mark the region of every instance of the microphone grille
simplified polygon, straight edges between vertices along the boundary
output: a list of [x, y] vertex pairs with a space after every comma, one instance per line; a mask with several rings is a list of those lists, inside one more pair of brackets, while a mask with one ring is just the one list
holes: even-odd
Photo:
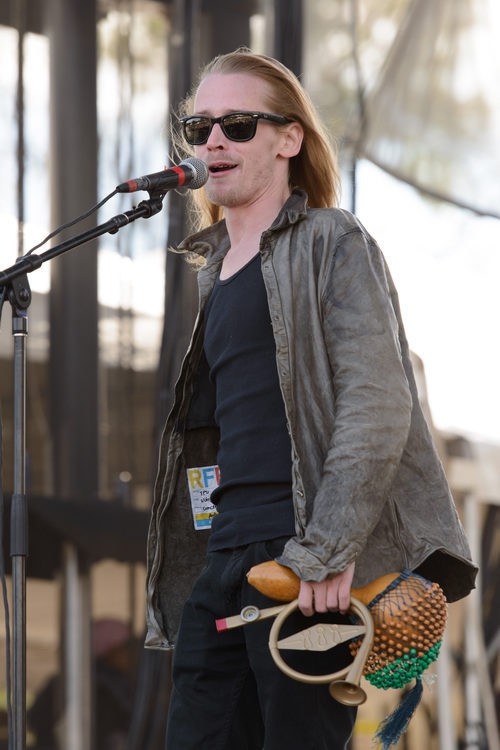
[[208, 172], [208, 168], [205, 162], [200, 159], [193, 157], [189, 157], [181, 162], [180, 166], [189, 166], [193, 171], [193, 179], [189, 183], [189, 187], [192, 189], [197, 189], [203, 186], [207, 182], [209, 174]]

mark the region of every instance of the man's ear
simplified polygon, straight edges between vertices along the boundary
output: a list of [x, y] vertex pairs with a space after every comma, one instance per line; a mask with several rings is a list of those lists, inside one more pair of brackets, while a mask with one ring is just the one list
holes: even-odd
[[292, 122], [285, 127], [282, 131], [283, 145], [279, 152], [280, 155], [285, 158], [291, 158], [297, 155], [300, 151], [304, 135], [303, 127], [297, 122]]

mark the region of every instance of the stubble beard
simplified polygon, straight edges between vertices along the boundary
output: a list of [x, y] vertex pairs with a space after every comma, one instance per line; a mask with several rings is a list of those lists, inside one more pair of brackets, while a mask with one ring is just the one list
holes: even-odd
[[224, 188], [223, 186], [206, 186], [205, 188], [208, 199], [215, 205], [225, 208], [232, 208], [242, 205], [248, 201], [249, 196], [246, 194], [248, 191], [243, 192], [241, 187], [228, 187]]

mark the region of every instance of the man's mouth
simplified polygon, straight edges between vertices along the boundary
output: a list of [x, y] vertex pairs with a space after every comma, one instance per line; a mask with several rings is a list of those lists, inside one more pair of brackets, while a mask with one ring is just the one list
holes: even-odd
[[237, 165], [228, 163], [221, 162], [217, 162], [209, 165], [209, 173], [219, 173], [229, 171], [235, 168]]

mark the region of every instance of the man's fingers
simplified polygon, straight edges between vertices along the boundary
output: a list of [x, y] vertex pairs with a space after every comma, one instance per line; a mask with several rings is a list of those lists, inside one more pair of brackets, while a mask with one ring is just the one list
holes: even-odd
[[313, 588], [311, 583], [303, 581], [301, 581], [298, 599], [298, 606], [303, 615], [307, 616], [311, 616], [314, 612], [313, 595]]
[[318, 612], [323, 613], [328, 611], [327, 602], [327, 598], [328, 590], [326, 581], [322, 582], [313, 584], [314, 611]]
[[343, 614], [348, 611], [350, 605], [351, 587], [354, 575], [355, 563], [353, 562], [348, 567], [338, 578], [338, 604], [340, 612]]
[[314, 612], [323, 613], [329, 611], [339, 611], [344, 614], [350, 607], [350, 602], [351, 586], [354, 574], [355, 563], [353, 562], [341, 573], [325, 580], [321, 582], [313, 582], [301, 581], [298, 602], [298, 606], [301, 612], [306, 616], [311, 616]]
[[339, 587], [338, 594], [338, 606], [339, 610], [343, 615], [347, 612], [350, 606], [350, 586], [344, 584]]
[[330, 585], [328, 589], [327, 603], [327, 607], [328, 611], [334, 612], [339, 610], [340, 608], [338, 587], [334, 585]]

